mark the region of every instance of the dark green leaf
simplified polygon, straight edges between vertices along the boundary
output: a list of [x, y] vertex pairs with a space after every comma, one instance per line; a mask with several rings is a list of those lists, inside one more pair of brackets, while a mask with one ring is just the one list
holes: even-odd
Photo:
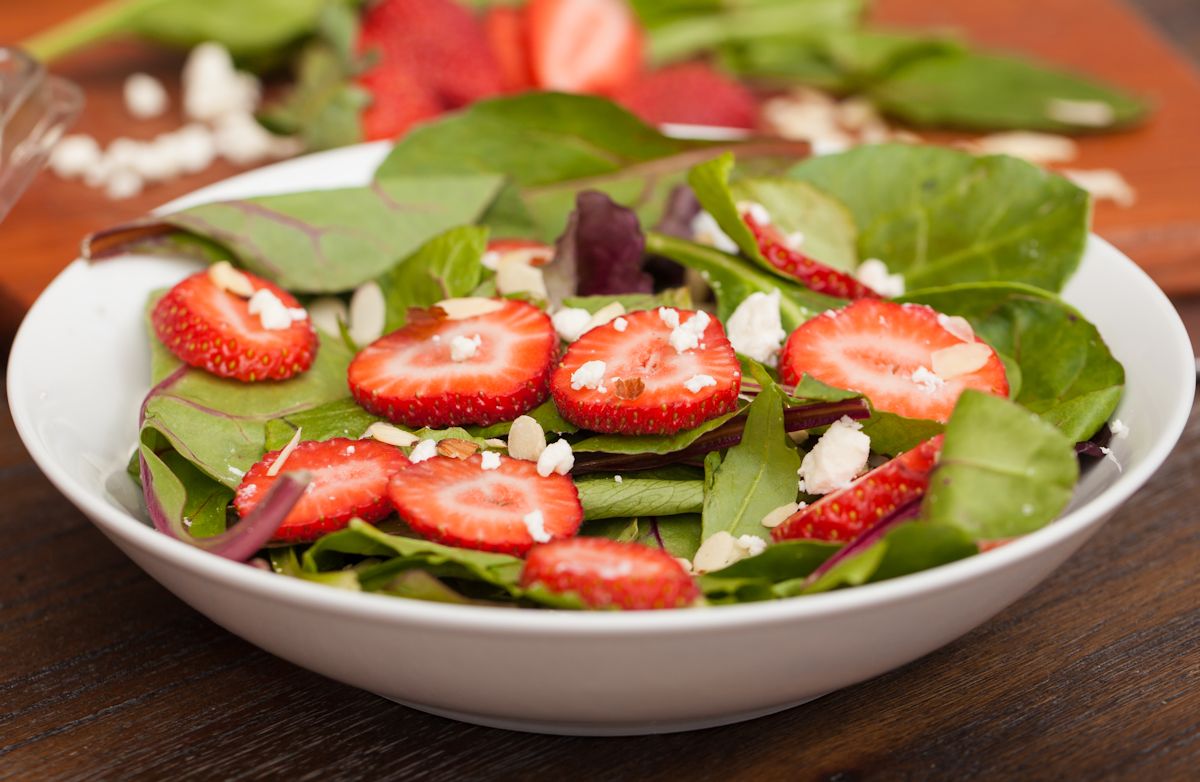
[[771, 544], [762, 554], [742, 560], [721, 570], [700, 577], [699, 584], [706, 597], [712, 602], [746, 602], [776, 598], [773, 588], [776, 583], [805, 578], [841, 547], [838, 543], [804, 540], [793, 540]]
[[620, 542], [630, 542], [636, 540], [639, 534], [639, 528], [640, 524], [638, 518], [612, 518], [589, 521], [582, 525], [578, 535], [589, 537], [601, 537]]
[[618, 483], [613, 476], [603, 475], [580, 477], [575, 482], [584, 511], [584, 520], [630, 517], [663, 516], [699, 512], [704, 504], [704, 488], [701, 480], [682, 481], [643, 477], [635, 473], [622, 478]]
[[636, 541], [645, 545], [662, 549], [674, 557], [691, 559], [695, 554], [701, 542], [701, 515], [697, 513], [690, 513], [682, 515], [661, 516], [640, 520], [639, 525], [639, 533]]
[[642, 453], [665, 454], [683, 450], [692, 444], [703, 435], [717, 428], [741, 412], [735, 411], [730, 413], [711, 419], [696, 427], [671, 435], [641, 435], [635, 436], [606, 434], [592, 435], [572, 445], [572, 450], [576, 452], [594, 452], [636, 454]]
[[266, 423], [264, 435], [265, 451], [279, 450], [290, 441], [297, 429], [302, 429], [302, 438], [306, 441], [322, 441], [339, 437], [359, 439], [371, 424], [384, 419], [367, 412], [349, 396], [279, 418], [273, 419]]
[[379, 280], [388, 307], [384, 330], [390, 332], [403, 326], [407, 320], [407, 312], [410, 307], [428, 307], [443, 299], [467, 296], [479, 284], [483, 269], [481, 262], [487, 243], [487, 229], [466, 226], [453, 228], [429, 240], [413, 253], [382, 275]]
[[[578, 431], [577, 427], [563, 419], [552, 399], [549, 399], [525, 414], [537, 421], [545, 432], [564, 433], [568, 434]], [[487, 427], [467, 427], [475, 438], [486, 438], [503, 437], [508, 434], [512, 425], [512, 421], [498, 423]]]

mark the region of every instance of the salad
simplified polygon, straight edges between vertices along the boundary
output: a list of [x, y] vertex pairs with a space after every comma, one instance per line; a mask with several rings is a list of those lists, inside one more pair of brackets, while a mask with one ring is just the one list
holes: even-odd
[[893, 143], [811, 158], [795, 145], [693, 142], [667, 138], [605, 100], [541, 94], [482, 103], [398, 141], [370, 185], [207, 204], [104, 231], [84, 245], [93, 260], [128, 251], [173, 252], [211, 264], [147, 302], [154, 383], [142, 406], [132, 469], [156, 528], [196, 546], [288, 576], [345, 588], [431, 601], [564, 608], [674, 608], [786, 598], [892, 578], [973, 555], [1049, 524], [1070, 501], [1081, 463], [1105, 457], [1125, 376], [1093, 325], [1056, 295], [1082, 258], [1089, 214], [1088, 195], [1069, 182], [1016, 159]]

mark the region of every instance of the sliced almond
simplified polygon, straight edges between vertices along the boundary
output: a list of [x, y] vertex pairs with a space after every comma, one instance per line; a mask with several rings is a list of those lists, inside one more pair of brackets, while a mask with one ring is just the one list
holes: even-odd
[[1010, 131], [981, 137], [963, 145], [976, 154], [1002, 154], [1020, 158], [1036, 164], [1060, 163], [1069, 162], [1075, 158], [1078, 150], [1075, 142], [1070, 138], [1058, 135], [1025, 131]]
[[1058, 172], [1080, 187], [1086, 190], [1097, 200], [1111, 200], [1119, 206], [1128, 207], [1136, 203], [1137, 195], [1135, 190], [1119, 171], [1112, 169], [1072, 170], [1060, 170]]
[[606, 324], [618, 317], [625, 315], [626, 311], [623, 305], [618, 301], [614, 301], [598, 310], [593, 314], [585, 331]]
[[442, 300], [433, 305], [444, 311], [447, 318], [453, 320], [460, 320], [487, 314], [503, 308], [504, 304], [501, 300], [479, 297], [463, 297]]
[[973, 343], [975, 339], [973, 328], [968, 320], [960, 316], [949, 316], [938, 313], [938, 322], [941, 327], [964, 342]]
[[791, 502], [781, 506], [771, 511], [763, 518], [761, 523], [764, 527], [771, 528], [777, 527], [800, 509], [801, 505], [795, 502]]
[[511, 426], [507, 443], [509, 457], [530, 461], [537, 461], [547, 446], [544, 430], [536, 420], [529, 416], [523, 415], [514, 420]]
[[978, 342], [964, 343], [933, 352], [931, 358], [933, 373], [944, 380], [948, 380], [956, 377], [974, 372], [984, 367], [993, 353], [987, 345]]
[[548, 299], [548, 294], [544, 276], [541, 269], [520, 261], [506, 258], [501, 260], [496, 273], [495, 281], [498, 292], [502, 295], [525, 293], [539, 299]]
[[437, 451], [439, 455], [451, 458], [460, 459], [465, 459], [477, 452], [480, 448], [476, 443], [465, 440], [453, 438], [447, 438], [438, 442], [437, 447]]
[[211, 265], [208, 270], [209, 279], [219, 288], [242, 298], [248, 298], [254, 294], [255, 290], [248, 276], [233, 267], [229, 261], [220, 261]]
[[484, 441], [486, 445], [492, 448], [507, 449], [507, 443], [505, 440], [498, 438], [489, 438]]
[[740, 558], [742, 553], [737, 544], [737, 540], [728, 531], [720, 531], [713, 534], [702, 543], [693, 558], [692, 564], [694, 573], [701, 574], [716, 571], [722, 569], [735, 562]]
[[328, 296], [313, 300], [307, 308], [310, 320], [317, 330], [327, 335], [334, 337], [340, 336], [340, 324], [349, 322], [349, 312], [346, 304], [339, 298]]
[[399, 447], [410, 447], [421, 439], [413, 434], [390, 424], [382, 422], [375, 422], [368, 427], [363, 436], [381, 442]]
[[349, 333], [352, 340], [359, 346], [365, 346], [382, 336], [386, 320], [386, 302], [380, 286], [373, 280], [360, 286], [353, 293], [349, 307]]
[[614, 388], [614, 392], [618, 398], [625, 400], [635, 400], [644, 392], [645, 388], [644, 381], [640, 378], [635, 377], [630, 379], [622, 378], [616, 378], [613, 382]]
[[1096, 100], [1084, 100], [1060, 98], [1051, 98], [1046, 105], [1046, 116], [1055, 121], [1071, 125], [1091, 127], [1106, 127], [1112, 125], [1115, 120], [1115, 112], [1112, 105], [1104, 101]]
[[273, 477], [277, 476], [300, 441], [302, 429], [298, 428], [291, 439], [279, 453], [275, 460], [268, 468], [266, 473], [268, 477]]

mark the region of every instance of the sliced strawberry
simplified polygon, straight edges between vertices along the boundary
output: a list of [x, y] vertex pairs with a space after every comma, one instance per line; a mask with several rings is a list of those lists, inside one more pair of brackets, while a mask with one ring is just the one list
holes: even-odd
[[929, 478], [941, 449], [943, 437], [938, 435], [863, 475], [848, 486], [826, 495], [819, 500], [799, 510], [772, 531], [773, 540], [810, 539], [833, 541], [850, 541], [869, 527], [923, 496], [929, 484]]
[[[664, 308], [634, 312], [590, 330], [571, 345], [553, 376], [551, 391], [556, 404], [565, 419], [588, 430], [625, 434], [669, 434], [699, 425], [704, 421], [736, 409], [741, 380], [740, 365], [720, 323], [704, 313]], [[671, 343], [673, 335], [686, 337], [692, 317], [707, 322], [692, 347], [685, 342]]]
[[360, 78], [360, 82], [373, 96], [373, 104], [363, 113], [364, 133], [368, 138], [389, 138], [400, 134], [412, 124], [446, 109], [456, 108], [485, 97], [500, 94], [503, 87], [498, 67], [481, 25], [468, 9], [451, 0], [383, 0], [370, 6], [363, 15], [357, 45], [358, 53], [375, 57], [375, 63]]
[[745, 87], [702, 62], [692, 62], [669, 67], [640, 76], [617, 92], [613, 99], [651, 125], [675, 123], [753, 129], [757, 125], [758, 108], [754, 97]]
[[[409, 465], [409, 461], [400, 449], [377, 441], [336, 438], [330, 440], [300, 442], [287, 458], [279, 473], [307, 470], [312, 478], [302, 497], [285, 518], [273, 537], [272, 541], [293, 543], [311, 541], [327, 533], [343, 528], [353, 518], [374, 522], [389, 515], [393, 509], [387, 494], [388, 482], [392, 476]], [[267, 474], [282, 451], [271, 451], [246, 473], [235, 495], [234, 504], [239, 516], [247, 516], [267, 494], [277, 478]]]
[[[201, 368], [213, 374], [246, 382], [286, 379], [305, 371], [311, 366], [317, 351], [317, 337], [308, 317], [294, 321], [285, 329], [266, 329], [259, 316], [250, 314], [248, 300], [217, 286], [206, 272], [201, 272], [184, 279], [165, 294], [154, 307], [150, 318], [158, 338], [174, 355], [189, 365]], [[288, 309], [297, 309], [301, 306], [294, 297], [274, 284], [250, 274], [244, 274], [255, 290], [269, 289]]]
[[538, 583], [553, 593], [574, 593], [590, 608], [621, 608], [629, 610], [641, 610], [686, 607], [694, 603], [701, 594], [691, 578], [674, 558], [662, 550], [635, 543], [626, 543], [595, 537], [581, 537], [536, 546], [529, 552], [519, 583], [526, 589]]
[[[407, 325], [367, 346], [352, 361], [347, 372], [350, 391], [366, 410], [404, 425], [439, 427], [464, 424], [487, 425], [516, 418], [546, 400], [551, 372], [559, 341], [548, 316], [532, 305], [514, 300], [496, 300], [496, 309], [473, 317], [450, 319], [439, 309], [413, 312]], [[472, 349], [468, 341], [479, 343]]]
[[862, 298], [839, 310], [831, 310], [802, 324], [789, 337], [781, 354], [780, 373], [785, 384], [797, 384], [805, 374], [835, 387], [856, 391], [866, 396], [877, 410], [895, 413], [904, 417], [946, 422], [961, 392], [968, 388], [1003, 396], [1009, 391], [1003, 362], [989, 346], [986, 361], [978, 370], [943, 379], [932, 373], [934, 352], [967, 343], [943, 326], [944, 319], [928, 306]]
[[494, 267], [504, 260], [520, 260], [534, 266], [544, 266], [554, 259], [555, 248], [551, 246], [535, 240], [519, 238], [497, 238], [489, 241], [486, 250], [491, 259], [490, 265]]
[[524, 8], [511, 6], [494, 6], [489, 8], [484, 18], [484, 30], [500, 70], [501, 80], [506, 92], [519, 92], [532, 88], [535, 84], [530, 60], [528, 28]]
[[[392, 503], [402, 519], [417, 533], [434, 541], [467, 548], [523, 555], [535, 544], [535, 533], [554, 539], [569, 537], [576, 533], [583, 519], [583, 513], [575, 485], [569, 477], [552, 473], [547, 478], [538, 475], [536, 463], [501, 456], [499, 468], [484, 470], [481, 454], [462, 459], [437, 456], [418, 463], [398, 474], [391, 480], [388, 490]], [[533, 514], [541, 514], [539, 519], [528, 518]]]
[[772, 265], [796, 279], [815, 292], [840, 298], [854, 299], [869, 298], [882, 298], [879, 294], [850, 275], [825, 265], [790, 247], [780, 231], [774, 225], [761, 223], [748, 213], [743, 213], [742, 218], [754, 235], [760, 251]]
[[634, 15], [625, 0], [530, 0], [526, 7], [532, 67], [537, 85], [544, 89], [564, 92], [609, 94], [631, 82], [640, 72], [643, 53], [643, 34]]

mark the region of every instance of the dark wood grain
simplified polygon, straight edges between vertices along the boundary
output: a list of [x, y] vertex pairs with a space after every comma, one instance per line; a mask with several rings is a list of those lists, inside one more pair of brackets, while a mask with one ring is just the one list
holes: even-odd
[[[0, 543], [0, 780], [75, 779], [679, 779], [832, 780], [917, 779], [1194, 779], [1200, 766], [1200, 581], [1196, 575], [1200, 494], [1200, 407], [1182, 442], [1161, 472], [1053, 577], [985, 626], [905, 668], [781, 714], [726, 728], [668, 736], [621, 739], [553, 738], [476, 727], [428, 716], [319, 677], [259, 651], [204, 619], [139, 571], [49, 484], [23, 450], [6, 412], [0, 415]], [[45, 184], [0, 230], [4, 279], [35, 286], [62, 255], [63, 237], [125, 217], [198, 183], [187, 179], [132, 203], [70, 200], [59, 213], [61, 187]], [[1200, 7], [1190, 0], [1142, 0], [1180, 44], [1200, 48]], [[3, 4], [4, 36], [19, 19], [51, 18], [83, 0]], [[115, 47], [80, 60], [103, 81], [103, 69], [117, 57], [148, 58], [146, 68], [168, 69], [178, 63], [135, 47]], [[1191, 325], [1200, 325], [1200, 300], [1178, 300]], [[16, 321], [23, 300], [0, 300], [0, 316]]]

